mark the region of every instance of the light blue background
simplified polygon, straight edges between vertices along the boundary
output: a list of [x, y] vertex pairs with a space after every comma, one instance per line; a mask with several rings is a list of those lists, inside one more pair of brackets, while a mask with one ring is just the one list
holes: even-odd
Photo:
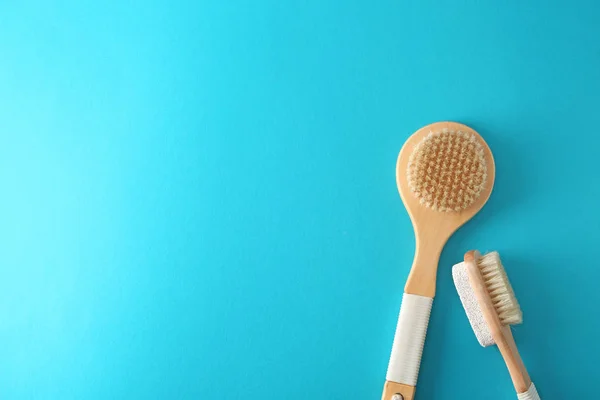
[[419, 380], [418, 400], [516, 398], [498, 350], [478, 347], [451, 282], [450, 268], [467, 249], [500, 250], [524, 311], [525, 323], [514, 331], [523, 356], [544, 399], [585, 399], [597, 396], [600, 280], [597, 251], [599, 241], [600, 7], [596, 1], [479, 2], [217, 0], [213, 1], [3, 1], [0, 10], [0, 399], [317, 399], [380, 399], [403, 286], [414, 254], [414, 234], [395, 187], [395, 160], [403, 142], [420, 126], [443, 119], [469, 123], [487, 139], [497, 161], [497, 184], [487, 207], [449, 241], [441, 258], [437, 293]]

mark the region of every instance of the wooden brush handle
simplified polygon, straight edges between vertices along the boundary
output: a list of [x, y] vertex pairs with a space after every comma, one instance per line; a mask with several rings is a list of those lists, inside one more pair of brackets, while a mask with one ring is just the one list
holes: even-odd
[[[414, 400], [415, 388], [414, 386], [406, 385], [394, 382], [386, 381], [383, 392], [382, 400]], [[400, 399], [395, 399], [394, 396], [398, 394], [402, 396]]]
[[[406, 285], [399, 316], [384, 388], [382, 400], [412, 400], [414, 396], [426, 334], [428, 326], [435, 288], [436, 275], [440, 252], [446, 239], [436, 237], [436, 227], [432, 224], [429, 228], [416, 231], [417, 247], [414, 261]], [[438, 238], [435, 240], [421, 241], [422, 236]], [[400, 399], [393, 397], [397, 394], [402, 395]]]
[[525, 366], [519, 353], [510, 328], [509, 326], [503, 326], [498, 330], [492, 331], [493, 338], [503, 357], [508, 369], [515, 388], [518, 393], [524, 393], [529, 389], [532, 383]]
[[541, 399], [534, 384], [532, 383], [527, 391], [522, 393], [518, 393], [518, 396], [517, 394], [519, 400], [541, 400]]

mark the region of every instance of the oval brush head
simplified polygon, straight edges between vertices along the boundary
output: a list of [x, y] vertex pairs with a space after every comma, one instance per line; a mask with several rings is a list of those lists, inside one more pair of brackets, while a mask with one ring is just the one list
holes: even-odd
[[487, 176], [487, 168], [483, 146], [473, 133], [460, 130], [455, 131], [446, 128], [438, 132], [431, 132], [416, 145], [409, 159], [407, 171], [408, 184], [412, 193], [419, 199], [420, 203], [434, 210], [443, 212], [465, 210], [479, 197], [484, 187]]
[[[477, 260], [477, 265], [494, 308], [502, 325], [514, 325], [522, 323], [522, 312], [498, 253], [492, 252], [481, 256]], [[482, 311], [471, 286], [465, 264], [461, 262], [453, 267], [452, 271], [454, 282], [472, 328], [480, 344], [485, 347], [495, 344], [490, 331], [484, 319]]]
[[417, 246], [414, 262], [405, 289], [406, 293], [433, 297], [435, 293], [435, 286], [437, 267], [441, 250], [450, 236], [481, 209], [488, 199], [493, 188], [495, 169], [492, 153], [482, 137], [470, 127], [456, 122], [439, 122], [421, 128], [410, 137], [404, 145], [399, 155], [396, 170], [397, 185], [404, 204], [410, 216], [415, 231]]

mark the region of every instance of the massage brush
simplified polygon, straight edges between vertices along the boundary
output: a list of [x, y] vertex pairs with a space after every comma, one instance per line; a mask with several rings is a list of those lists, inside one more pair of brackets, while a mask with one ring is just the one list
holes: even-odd
[[472, 129], [462, 124], [451, 122], [439, 122], [421, 128], [410, 137], [401, 149], [397, 162], [396, 175], [400, 195], [411, 219], [416, 239], [416, 249], [413, 264], [406, 283], [384, 387], [382, 400], [413, 400], [430, 313], [435, 293], [438, 262], [442, 249], [450, 236], [481, 209], [489, 197], [493, 186], [495, 169], [492, 153], [482, 138]]
[[485, 347], [496, 344], [501, 352], [508, 369], [519, 400], [540, 400], [535, 386], [532, 382], [517, 349], [510, 326], [522, 323], [522, 312], [497, 251], [481, 256], [477, 251], [471, 251], [464, 255], [464, 262], [458, 264], [453, 267], [452, 274], [458, 293], [471, 325], [480, 344]]

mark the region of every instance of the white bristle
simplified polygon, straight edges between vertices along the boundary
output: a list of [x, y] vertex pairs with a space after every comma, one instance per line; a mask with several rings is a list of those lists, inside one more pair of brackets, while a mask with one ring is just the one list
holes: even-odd
[[[479, 258], [477, 263], [484, 280], [485, 284], [502, 324], [507, 325], [512, 325], [522, 323], [522, 313], [499, 256], [498, 252], [491, 252]], [[495, 344], [488, 327], [484, 320], [483, 315], [472, 288], [471, 288], [466, 267], [464, 263], [459, 263], [453, 267], [452, 272], [455, 285], [464, 308], [467, 314], [469, 321], [480, 344], [485, 347]]]
[[522, 312], [507, 275], [497, 252], [492, 252], [483, 256], [478, 259], [478, 265], [486, 286], [488, 292], [496, 309], [499, 319], [503, 325], [514, 325], [522, 323]]

